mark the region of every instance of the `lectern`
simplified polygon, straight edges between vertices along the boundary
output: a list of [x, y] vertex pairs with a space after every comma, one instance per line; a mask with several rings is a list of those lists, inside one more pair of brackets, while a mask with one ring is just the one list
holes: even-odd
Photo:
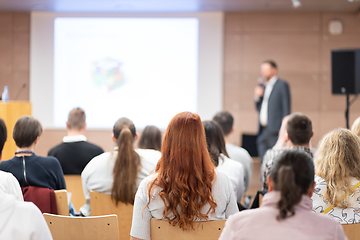
[[18, 118], [24, 115], [31, 115], [32, 113], [32, 108], [31, 103], [22, 101], [10, 101], [6, 103], [0, 101], [0, 116], [5, 122], [8, 131], [7, 140], [4, 147], [2, 154], [2, 160], [6, 160], [11, 158], [14, 157], [14, 153], [15, 153], [17, 148], [13, 139], [13, 135], [12, 134], [14, 126]]

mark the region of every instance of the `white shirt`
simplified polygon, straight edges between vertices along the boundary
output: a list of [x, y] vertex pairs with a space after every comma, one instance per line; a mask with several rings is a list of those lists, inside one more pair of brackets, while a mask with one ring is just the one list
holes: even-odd
[[[80, 208], [80, 211], [83, 215], [88, 216], [91, 214], [90, 209], [90, 190], [92, 190], [108, 194], [111, 194], [111, 190], [113, 181], [113, 170], [117, 155], [116, 147], [114, 152], [106, 152], [95, 157], [88, 163], [81, 174], [81, 176], [86, 203], [85, 205]], [[137, 187], [140, 183], [140, 182], [154, 170], [157, 162], [161, 156], [161, 154], [154, 153], [156, 150], [140, 149], [134, 150], [140, 155], [142, 168], [138, 174], [137, 181]]]
[[261, 107], [260, 114], [259, 118], [261, 126], [263, 126], [263, 127], [267, 126], [268, 120], [268, 101], [271, 94], [273, 88], [278, 78], [277, 76], [273, 76], [269, 81], [265, 83], [266, 88], [265, 89], [265, 90]]
[[74, 136], [64, 136], [63, 138], [63, 142], [67, 143], [74, 142], [87, 141], [87, 140], [86, 136], [82, 135], [78, 135]]
[[249, 153], [245, 149], [232, 144], [226, 144], [226, 150], [230, 158], [240, 163], [241, 163], [244, 168], [244, 180], [245, 192], [247, 191], [251, 179], [253, 166], [253, 162], [252, 158]]
[[218, 171], [223, 173], [229, 178], [233, 188], [237, 202], [241, 203], [242, 196], [244, 192], [244, 168], [242, 164], [221, 154], [219, 157], [219, 163], [217, 167]]
[[[360, 203], [360, 186], [357, 190], [355, 196], [353, 193], [348, 196], [351, 206], [347, 208], [343, 209], [335, 207], [325, 214], [333, 218], [341, 224], [347, 224], [360, 223], [360, 209], [359, 211]], [[330, 204], [324, 202], [324, 198], [323, 195], [326, 189], [326, 183], [324, 179], [320, 177], [316, 176], [315, 181], [316, 186], [312, 198], [313, 207], [312, 208], [313, 212], [321, 213], [329, 207], [330, 207]], [[351, 184], [353, 186], [355, 185], [360, 181], [352, 177]]]
[[[136, 194], [134, 204], [132, 226], [130, 235], [137, 238], [150, 240], [150, 222], [151, 218], [159, 219], [163, 219], [164, 203], [159, 195], [161, 189], [157, 187], [158, 188], [153, 189], [150, 203], [147, 205], [149, 201], [148, 188], [148, 183], [156, 177], [156, 174], [153, 174], [143, 180], [140, 185]], [[230, 181], [225, 174], [216, 171], [216, 177], [212, 185], [212, 196], [217, 205], [215, 209], [215, 213], [208, 218], [209, 220], [226, 219], [231, 215], [238, 212], [238, 208], [236, 204], [235, 198]], [[210, 207], [207, 203], [200, 211], [205, 214]], [[169, 215], [170, 219], [173, 215]]]
[[0, 239], [13, 240], [51, 240], [53, 239], [47, 224], [40, 210], [31, 202], [25, 202], [17, 201], [14, 196], [8, 194], [0, 190]]
[[23, 199], [23, 195], [18, 181], [12, 174], [12, 173], [1, 171], [0, 172], [0, 189], [4, 192], [8, 194], [12, 195], [19, 201], [24, 201]]

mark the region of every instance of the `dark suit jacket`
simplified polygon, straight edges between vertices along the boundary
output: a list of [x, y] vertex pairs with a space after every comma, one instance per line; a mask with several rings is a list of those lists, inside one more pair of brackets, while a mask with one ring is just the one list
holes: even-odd
[[[281, 126], [282, 120], [285, 116], [289, 115], [291, 111], [291, 104], [290, 91], [288, 83], [282, 80], [278, 79], [275, 84], [271, 92], [268, 102], [268, 123], [266, 129], [266, 135], [277, 135], [279, 130]], [[263, 98], [261, 98], [256, 104], [257, 109], [260, 114]], [[259, 134], [261, 128], [259, 122]]]

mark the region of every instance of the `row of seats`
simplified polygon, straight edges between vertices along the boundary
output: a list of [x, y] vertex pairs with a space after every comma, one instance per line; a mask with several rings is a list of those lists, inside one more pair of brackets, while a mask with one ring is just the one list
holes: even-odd
[[[90, 201], [92, 212], [90, 217], [79, 218], [69, 217], [68, 213], [67, 190], [55, 190], [58, 211], [58, 215], [44, 213], [44, 216], [53, 236], [54, 240], [61, 239], [118, 239], [129, 239], [132, 220], [133, 205], [119, 203], [117, 207], [112, 201], [110, 195], [93, 191], [90, 192]], [[194, 239], [218, 239], [224, 226], [226, 220], [221, 220], [206, 222], [196, 223], [195, 230], [183, 231], [175, 225], [175, 227], [169, 224], [164, 220], [151, 219], [151, 239], [158, 240], [173, 239], [171, 240]], [[82, 206], [85, 201], [82, 190], [81, 176], [76, 175], [65, 175], [65, 178], [68, 190], [72, 193], [72, 202], [76, 208]], [[360, 234], [360, 223], [356, 224], [351, 224], [343, 225], [343, 228], [349, 240], [356, 240]], [[260, 196], [260, 205], [261, 203], [261, 194]]]

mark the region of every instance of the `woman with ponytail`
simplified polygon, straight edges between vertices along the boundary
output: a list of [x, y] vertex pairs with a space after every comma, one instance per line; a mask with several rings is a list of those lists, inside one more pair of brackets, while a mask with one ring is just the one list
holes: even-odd
[[288, 239], [297, 240], [310, 239], [323, 240], [331, 239], [342, 240], [347, 239], [340, 224], [329, 217], [324, 215], [318, 214], [312, 212], [312, 202], [310, 198], [314, 190], [314, 167], [312, 159], [305, 152], [297, 150], [287, 150], [278, 156], [267, 179], [269, 191], [264, 197], [260, 208], [251, 210], [243, 211], [229, 218], [221, 235], [219, 240], [264, 239]]
[[136, 129], [132, 121], [126, 118], [120, 118], [114, 125], [112, 139], [116, 146], [113, 152], [106, 152], [92, 159], [84, 169], [81, 175], [86, 203], [80, 210], [81, 214], [85, 216], [90, 216], [90, 190], [110, 194], [112, 199], [116, 205], [120, 202], [128, 204], [133, 204], [136, 191], [141, 181], [153, 171], [156, 165], [154, 159], [150, 158], [145, 154], [139, 153], [134, 149], [133, 144], [137, 138]]
[[144, 179], [140, 185], [135, 197], [131, 235], [131, 240], [145, 239], [150, 240], [150, 222], [151, 218], [167, 220], [169, 223], [182, 229], [192, 229], [194, 226], [194, 222], [228, 218], [232, 214], [238, 212], [234, 193], [230, 182], [226, 175], [217, 171], [210, 158], [207, 148], [204, 130], [200, 117], [196, 114], [188, 112], [184, 112], [176, 115], [171, 121], [165, 133], [162, 148], [162, 156], [157, 165], [155, 173]]

